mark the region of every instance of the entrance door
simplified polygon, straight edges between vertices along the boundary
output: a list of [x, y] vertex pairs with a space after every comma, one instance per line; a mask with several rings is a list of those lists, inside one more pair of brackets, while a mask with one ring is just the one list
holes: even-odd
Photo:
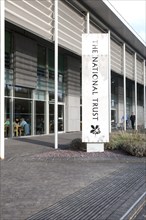
[[[59, 104], [58, 107], [58, 131], [64, 131], [64, 105]], [[49, 107], [49, 123], [50, 121], [49, 131], [50, 133], [54, 133], [54, 104], [50, 104]]]
[[116, 128], [117, 124], [116, 110], [111, 110], [111, 127], [112, 129]]

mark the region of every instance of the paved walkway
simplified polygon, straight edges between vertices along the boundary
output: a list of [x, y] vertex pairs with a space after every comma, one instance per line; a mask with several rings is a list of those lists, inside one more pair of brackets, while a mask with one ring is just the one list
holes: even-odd
[[[54, 135], [30, 137], [15, 139], [9, 139], [5, 140], [6, 146], [6, 159], [1, 162], [1, 220], [43, 220], [103, 220], [120, 220], [127, 213], [123, 219], [127, 220], [133, 213], [128, 211], [146, 190], [146, 179], [145, 181], [146, 167], [145, 158], [137, 158], [122, 154], [118, 152], [116, 153], [106, 151], [102, 153], [95, 153], [77, 152], [68, 150], [69, 143], [73, 138], [81, 137], [81, 133], [70, 133], [66, 134], [59, 134], [59, 150], [54, 150]], [[135, 212], [136, 207], [131, 211]]]

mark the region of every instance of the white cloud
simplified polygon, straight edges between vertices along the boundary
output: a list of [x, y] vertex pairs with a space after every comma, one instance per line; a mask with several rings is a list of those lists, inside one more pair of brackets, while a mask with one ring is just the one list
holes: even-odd
[[[146, 0], [108, 0], [108, 1], [124, 19], [137, 33], [146, 43]], [[106, 4], [106, 1], [105, 2]]]

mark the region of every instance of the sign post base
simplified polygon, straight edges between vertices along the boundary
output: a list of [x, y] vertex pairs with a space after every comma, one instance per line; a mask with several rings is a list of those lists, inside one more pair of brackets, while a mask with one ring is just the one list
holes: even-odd
[[104, 143], [87, 143], [87, 152], [104, 152]]

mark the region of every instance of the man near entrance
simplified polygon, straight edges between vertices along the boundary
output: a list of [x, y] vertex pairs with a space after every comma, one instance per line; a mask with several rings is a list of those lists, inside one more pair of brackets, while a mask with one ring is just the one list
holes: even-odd
[[132, 129], [134, 129], [135, 121], [135, 116], [133, 112], [132, 113], [130, 117]]

